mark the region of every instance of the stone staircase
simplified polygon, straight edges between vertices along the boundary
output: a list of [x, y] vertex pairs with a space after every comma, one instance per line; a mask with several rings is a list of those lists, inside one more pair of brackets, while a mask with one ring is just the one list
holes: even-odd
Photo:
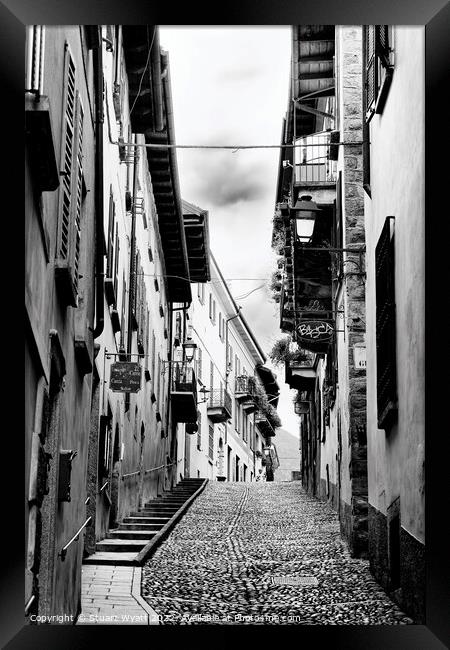
[[96, 552], [84, 559], [82, 564], [125, 565], [138, 565], [143, 564], [152, 547], [156, 547], [174, 526], [184, 512], [187, 502], [206, 485], [206, 479], [183, 479], [173, 490], [165, 492], [161, 496], [147, 502], [139, 511], [133, 512], [120, 523], [117, 529], [108, 530], [108, 537], [96, 543]]

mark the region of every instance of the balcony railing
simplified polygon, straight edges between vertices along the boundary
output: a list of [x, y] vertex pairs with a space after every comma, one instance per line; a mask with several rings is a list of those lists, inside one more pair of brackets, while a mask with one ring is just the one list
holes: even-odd
[[174, 362], [172, 365], [172, 391], [177, 392], [196, 392], [196, 387], [195, 374], [192, 366], [186, 362]]
[[191, 365], [185, 362], [173, 362], [171, 372], [171, 393], [172, 409], [174, 420], [178, 422], [193, 423], [197, 422], [197, 398], [195, 374]]
[[211, 391], [210, 396], [208, 402], [208, 407], [223, 407], [227, 409], [231, 414], [232, 408], [232, 400], [230, 394], [224, 389], [215, 389]]
[[295, 183], [317, 184], [329, 182], [336, 182], [337, 178], [337, 161], [329, 159], [330, 143], [330, 132], [320, 132], [297, 139], [294, 157], [295, 179]]
[[255, 393], [255, 382], [254, 378], [246, 375], [237, 376], [235, 380], [235, 393], [236, 397], [252, 397]]

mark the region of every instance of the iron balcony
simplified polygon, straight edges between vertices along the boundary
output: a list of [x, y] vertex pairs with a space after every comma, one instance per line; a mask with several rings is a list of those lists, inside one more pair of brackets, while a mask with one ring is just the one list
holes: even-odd
[[207, 408], [208, 417], [213, 423], [224, 422], [232, 418], [232, 400], [230, 395], [224, 388], [211, 390]]
[[178, 422], [193, 423], [197, 422], [197, 399], [196, 380], [194, 371], [191, 365], [185, 362], [173, 362], [171, 370], [171, 396], [172, 412], [174, 420]]

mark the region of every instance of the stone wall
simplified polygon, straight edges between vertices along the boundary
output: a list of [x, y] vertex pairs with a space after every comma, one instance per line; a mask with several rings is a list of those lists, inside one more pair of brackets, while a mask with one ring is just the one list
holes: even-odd
[[[351, 447], [350, 456], [349, 476], [351, 483], [351, 504], [346, 504], [346, 511], [350, 508], [350, 521], [345, 527], [352, 553], [358, 556], [365, 555], [367, 544], [367, 451], [366, 428], [366, 369], [356, 369], [353, 356], [354, 344], [365, 343], [365, 290], [363, 269], [359, 265], [361, 257], [357, 254], [349, 253], [344, 257], [345, 297], [345, 328], [348, 335], [347, 352], [349, 388], [348, 395], [349, 427], [348, 442]], [[362, 142], [362, 29], [358, 26], [342, 27], [341, 42], [341, 68], [342, 82], [340, 87], [342, 106], [341, 127], [342, 131], [341, 138], [344, 142]], [[343, 147], [342, 194], [344, 221], [344, 247], [358, 249], [365, 245], [364, 215], [363, 167], [362, 144]]]

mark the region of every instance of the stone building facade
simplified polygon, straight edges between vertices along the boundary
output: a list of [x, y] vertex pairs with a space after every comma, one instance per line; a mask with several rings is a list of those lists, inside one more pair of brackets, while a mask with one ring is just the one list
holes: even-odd
[[94, 35], [86, 28], [30, 26], [27, 30], [25, 219], [25, 304], [26, 326], [25, 353], [25, 389], [26, 567], [25, 594], [27, 615], [66, 614], [76, 616], [80, 610], [82, 546], [74, 537], [87, 523], [85, 487], [94, 356], [95, 314], [95, 258], [96, 202], [99, 191], [95, 157], [87, 154], [95, 150], [96, 124], [90, 110], [96, 106], [97, 89], [95, 75], [98, 64]]
[[[367, 549], [367, 495], [365, 367], [357, 362], [364, 351], [364, 210], [362, 156], [362, 75], [361, 26], [310, 26], [306, 25], [292, 28], [292, 79], [282, 144], [295, 144], [294, 154], [290, 148], [283, 149], [279, 168], [277, 206], [274, 219], [273, 246], [280, 256], [280, 292], [274, 296], [280, 303], [280, 330], [288, 333], [291, 350], [285, 360], [287, 383], [298, 391], [296, 410], [300, 416], [301, 466], [303, 483], [309, 492], [330, 501], [339, 512], [342, 531], [354, 556], [365, 556]], [[312, 332], [317, 325], [333, 333], [322, 342], [301, 333], [308, 330]]]
[[[299, 392], [295, 409], [300, 417], [302, 483], [309, 492], [330, 501], [339, 513], [341, 530], [354, 556], [368, 557], [376, 579], [418, 623], [424, 621], [424, 442], [424, 80], [424, 29], [386, 26], [301, 26], [293, 27], [291, 88], [281, 144], [297, 144], [294, 154], [288, 146], [281, 150], [272, 246], [280, 256], [273, 295], [280, 304], [280, 329], [289, 335], [275, 349], [277, 359], [284, 357], [287, 383]], [[414, 105], [414, 117], [406, 112]]]
[[[365, 32], [365, 75], [367, 86], [365, 97], [365, 220], [367, 255], [366, 303], [367, 307], [367, 425], [368, 450], [369, 554], [372, 570], [381, 583], [417, 622], [425, 621], [425, 487], [424, 464], [425, 432], [425, 311], [424, 280], [425, 262], [424, 239], [425, 228], [424, 187], [424, 82], [425, 33], [423, 27], [371, 26]], [[377, 44], [377, 55], [373, 50], [373, 41]], [[377, 75], [371, 74], [373, 64]]]
[[[180, 475], [189, 478], [205, 477], [214, 480], [241, 481], [250, 482], [275, 470], [276, 460], [274, 439], [278, 422], [275, 408], [278, 401], [279, 388], [271, 371], [263, 365], [266, 358], [243, 315], [232, 297], [214, 257], [210, 252], [210, 265], [211, 281], [206, 284], [198, 284], [188, 314], [187, 328], [196, 347], [195, 356], [196, 377], [198, 382], [197, 399], [198, 416], [196, 426], [180, 432], [179, 448], [184, 446], [184, 473], [178, 468]], [[203, 214], [203, 210], [187, 202], [182, 202], [186, 214]]]

